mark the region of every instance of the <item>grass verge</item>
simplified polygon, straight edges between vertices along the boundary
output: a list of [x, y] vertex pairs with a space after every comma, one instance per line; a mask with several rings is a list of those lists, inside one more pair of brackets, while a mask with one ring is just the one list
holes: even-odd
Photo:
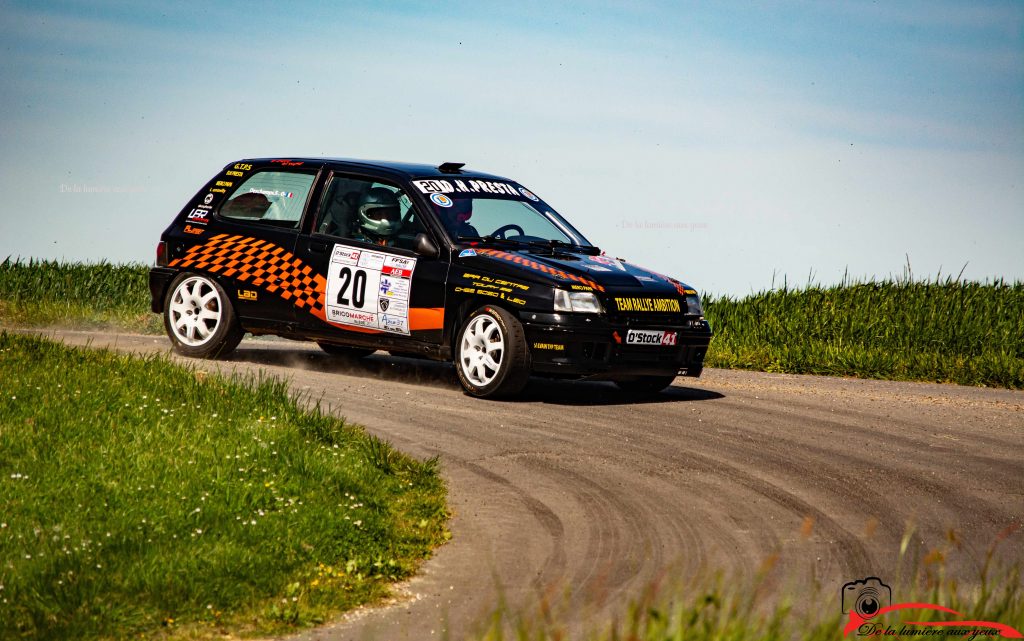
[[[618, 617], [606, 625], [574, 633], [565, 621], [579, 619], [569, 591], [550, 589], [539, 596], [536, 604], [516, 613], [500, 604], [473, 638], [482, 641], [552, 641], [575, 637], [587, 641], [833, 641], [866, 637], [952, 639], [1023, 638], [1013, 633], [1024, 633], [1024, 592], [1020, 565], [996, 567], [993, 546], [978, 564], [978, 575], [963, 582], [947, 575], [947, 558], [962, 551], [955, 533], [951, 532], [946, 547], [929, 551], [908, 569], [909, 580], [892, 584], [889, 605], [925, 603], [950, 608], [954, 613], [916, 607], [881, 613], [843, 634], [851, 618], [842, 612], [843, 582], [825, 586], [814, 580], [800, 580], [792, 574], [784, 575], [774, 567], [777, 557], [770, 557], [750, 579], [730, 580], [720, 574], [686, 581], [672, 580], [667, 573], [619, 610]], [[983, 622], [1006, 625], [1013, 631], [986, 626]], [[1020, 545], [1019, 534], [1002, 545]], [[1014, 534], [1013, 526], [1000, 535], [1006, 539]], [[855, 603], [858, 592], [854, 591], [848, 601]], [[912, 531], [904, 537], [904, 550]], [[868, 577], [849, 577], [850, 582]]]
[[81, 639], [144, 637], [205, 637], [224, 633], [276, 633], [319, 622], [341, 611], [383, 597], [390, 583], [408, 576], [446, 537], [445, 490], [434, 460], [420, 462], [398, 453], [357, 426], [299, 407], [288, 395], [286, 383], [275, 380], [232, 381], [169, 363], [164, 357], [140, 358], [87, 349], [75, 349], [38, 338], [0, 334], [0, 638]]

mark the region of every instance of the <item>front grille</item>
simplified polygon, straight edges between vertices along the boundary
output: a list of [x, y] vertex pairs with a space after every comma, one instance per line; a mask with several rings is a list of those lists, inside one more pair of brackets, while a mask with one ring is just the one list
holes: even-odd
[[609, 314], [609, 318], [613, 323], [624, 324], [631, 327], [683, 326], [685, 322], [685, 318], [684, 314], [674, 313], [650, 312], [652, 313], [617, 313]]

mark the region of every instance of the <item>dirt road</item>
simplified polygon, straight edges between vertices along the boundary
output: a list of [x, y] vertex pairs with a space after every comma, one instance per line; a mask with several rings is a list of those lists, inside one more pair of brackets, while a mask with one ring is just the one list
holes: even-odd
[[[609, 384], [532, 381], [519, 402], [486, 402], [462, 395], [451, 366], [377, 355], [360, 362], [339, 361], [304, 343], [248, 339], [228, 363], [195, 362], [201, 369], [264, 370], [291, 380], [293, 387], [417, 457], [439, 456], [450, 487], [453, 538], [409, 585], [410, 599], [302, 635], [310, 639], [461, 639], [491, 609], [499, 588], [511, 606], [526, 603], [551, 585], [569, 585], [577, 595], [576, 616], [592, 625], [666, 569], [683, 577], [711, 568], [750, 574], [768, 555], [779, 553], [779, 567], [816, 575], [826, 590], [869, 575], [895, 579], [900, 538], [913, 525], [911, 555], [943, 544], [950, 528], [957, 530], [966, 550], [951, 560], [951, 571], [970, 578], [977, 571], [967, 558], [980, 558], [1001, 530], [1024, 519], [1024, 392], [950, 386], [709, 370], [699, 380], [677, 378], [676, 385], [652, 402], [633, 403]], [[65, 342], [147, 352], [168, 350], [167, 338], [56, 332]], [[1003, 555], [1022, 557], [1020, 532], [1002, 544]]]

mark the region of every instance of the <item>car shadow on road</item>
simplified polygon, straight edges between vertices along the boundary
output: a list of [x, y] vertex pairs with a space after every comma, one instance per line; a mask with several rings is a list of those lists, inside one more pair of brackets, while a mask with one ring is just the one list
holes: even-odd
[[541, 403], [557, 405], [592, 406], [627, 405], [704, 401], [724, 398], [724, 394], [715, 391], [692, 387], [680, 386], [679, 382], [687, 379], [677, 379], [677, 383], [659, 393], [647, 395], [630, 394], [619, 389], [614, 383], [601, 381], [578, 381], [531, 378], [530, 383], [515, 401], [530, 403]]
[[[243, 346], [231, 354], [226, 360], [344, 375], [370, 379], [409, 383], [431, 387], [439, 387], [457, 391], [461, 390], [454, 367], [451, 363], [392, 356], [383, 351], [362, 359], [329, 355], [319, 351], [305, 349], [265, 347], [247, 349]], [[520, 395], [513, 399], [505, 399], [512, 402], [586, 406], [599, 406], [703, 401], [724, 398], [723, 393], [676, 384], [658, 394], [641, 396], [625, 393], [610, 382], [555, 380], [533, 377]]]

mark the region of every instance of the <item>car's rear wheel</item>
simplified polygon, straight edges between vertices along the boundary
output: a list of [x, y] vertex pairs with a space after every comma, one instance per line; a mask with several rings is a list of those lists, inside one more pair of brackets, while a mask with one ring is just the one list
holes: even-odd
[[477, 397], [497, 397], [514, 395], [523, 389], [528, 380], [530, 372], [530, 358], [522, 325], [513, 315], [501, 308], [493, 306], [483, 306], [469, 315], [463, 324], [456, 343], [455, 365], [460, 382], [467, 393]]
[[165, 300], [164, 314], [165, 328], [175, 351], [186, 356], [202, 358], [213, 358], [225, 356], [235, 349], [244, 335], [227, 294], [217, 282], [207, 277], [190, 273], [183, 273], [176, 277], [170, 286], [170, 294]]
[[376, 352], [376, 350], [366, 348], [345, 346], [319, 341], [317, 343], [322, 350], [328, 354], [351, 359], [357, 359], [366, 357]]
[[658, 393], [669, 387], [676, 378], [676, 374], [668, 374], [666, 375], [659, 375], [639, 376], [627, 379], [620, 380], [616, 380], [615, 383], [619, 388], [628, 393], [638, 395], [653, 395]]

